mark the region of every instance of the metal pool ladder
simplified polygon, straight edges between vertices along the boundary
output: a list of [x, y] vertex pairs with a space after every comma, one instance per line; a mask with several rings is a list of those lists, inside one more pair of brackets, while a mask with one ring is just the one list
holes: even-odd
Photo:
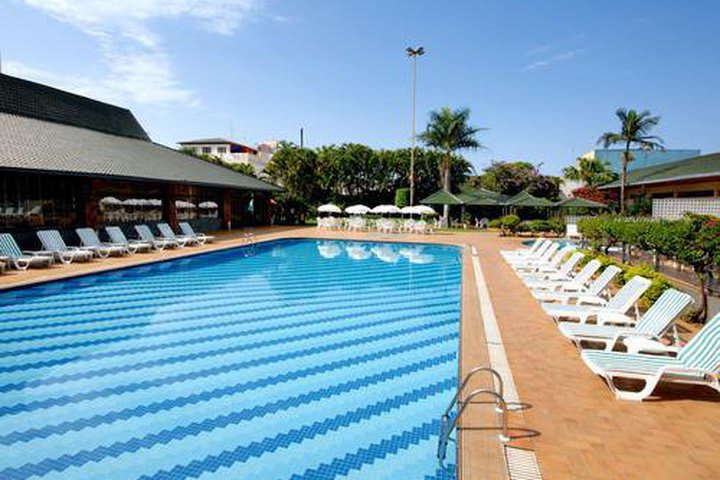
[[[508, 434], [507, 419], [508, 405], [504, 398], [504, 386], [502, 378], [496, 370], [487, 366], [480, 366], [472, 369], [464, 378], [457, 391], [442, 417], [440, 433], [438, 443], [437, 456], [441, 469], [445, 469], [444, 463], [446, 458], [448, 444], [451, 440], [451, 435], [454, 431], [459, 429], [458, 425], [464, 411], [474, 398], [481, 396], [490, 396], [496, 404], [495, 410], [500, 414], [500, 427], [501, 433], [499, 437], [501, 442], [506, 443], [511, 439]], [[481, 372], [489, 372], [497, 381], [497, 389], [478, 389], [471, 391], [464, 400], [460, 400], [461, 395], [471, 378]], [[459, 405], [459, 410], [455, 416], [451, 418], [451, 412]]]

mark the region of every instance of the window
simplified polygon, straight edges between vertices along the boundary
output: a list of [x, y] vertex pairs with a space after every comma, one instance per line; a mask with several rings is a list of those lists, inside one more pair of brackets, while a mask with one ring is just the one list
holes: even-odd
[[219, 146], [218, 148], [217, 146], [217, 153], [219, 154], [223, 154], [227, 153], [227, 147], [223, 146]]
[[212, 147], [206, 146], [204, 147], [202, 147], [202, 153], [206, 154], [210, 154], [212, 151]]

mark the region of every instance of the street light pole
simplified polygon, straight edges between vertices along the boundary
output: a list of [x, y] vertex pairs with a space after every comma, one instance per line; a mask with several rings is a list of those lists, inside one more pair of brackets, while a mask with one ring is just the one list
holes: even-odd
[[416, 132], [415, 123], [415, 109], [416, 87], [417, 65], [417, 57], [422, 56], [425, 52], [423, 47], [415, 47], [417, 48], [408, 47], [405, 51], [408, 56], [412, 58], [411, 93], [411, 139], [410, 162], [409, 181], [410, 191], [409, 200], [410, 206], [414, 206], [414, 192], [415, 180], [414, 175], [415, 153]]

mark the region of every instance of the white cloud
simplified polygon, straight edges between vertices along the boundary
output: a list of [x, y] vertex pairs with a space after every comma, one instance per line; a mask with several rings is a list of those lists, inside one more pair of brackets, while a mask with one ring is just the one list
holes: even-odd
[[574, 58], [584, 51], [580, 49], [577, 49], [550, 56], [533, 62], [526, 65], [522, 70], [523, 72], [527, 72], [535, 70], [546, 67], [555, 63], [561, 62], [568, 61]]
[[171, 59], [163, 47], [162, 40], [150, 25], [155, 20], [185, 17], [195, 19], [208, 31], [223, 35], [232, 35], [242, 22], [253, 16], [258, 9], [260, 0], [23, 0], [27, 4], [77, 28], [97, 41], [100, 46], [107, 72], [102, 78], [94, 78], [56, 74], [15, 62], [8, 62], [7, 71], [16, 75], [51, 84], [103, 100], [121, 103], [128, 100], [144, 104], [178, 103], [188, 105], [198, 105], [198, 100], [192, 91], [180, 86], [175, 78]]
[[547, 52], [551, 50], [552, 46], [551, 44], [541, 44], [543, 45], [538, 45], [528, 50], [525, 54], [527, 56], [532, 56]]

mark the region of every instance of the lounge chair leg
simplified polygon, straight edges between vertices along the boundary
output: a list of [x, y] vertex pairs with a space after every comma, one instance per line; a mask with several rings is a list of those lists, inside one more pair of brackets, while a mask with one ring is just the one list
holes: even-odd
[[611, 389], [615, 395], [617, 399], [621, 400], [636, 401], [642, 401], [651, 395], [659, 382], [659, 377], [644, 378], [645, 385], [639, 392], [635, 392], [619, 389], [615, 384], [613, 375], [604, 375], [605, 379]]

